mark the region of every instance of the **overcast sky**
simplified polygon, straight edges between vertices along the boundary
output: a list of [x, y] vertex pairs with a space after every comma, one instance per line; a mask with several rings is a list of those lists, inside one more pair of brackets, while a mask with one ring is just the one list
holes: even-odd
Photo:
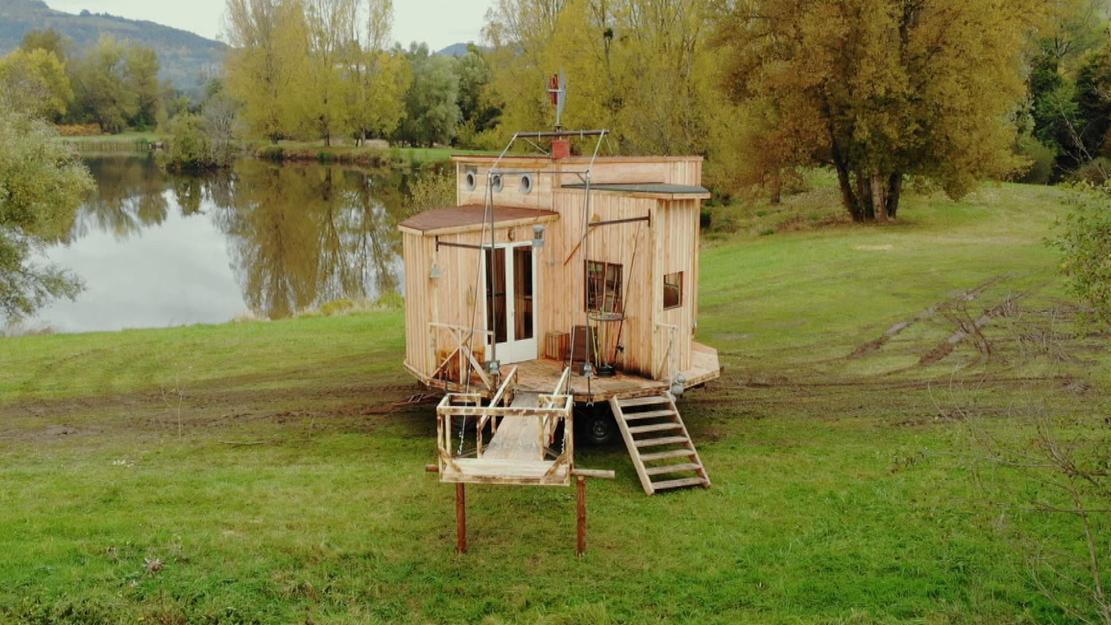
[[[486, 12], [495, 0], [394, 0], [395, 17], [393, 31], [395, 40], [407, 46], [410, 41], [424, 41], [434, 51], [458, 42], [480, 41]], [[47, 0], [48, 5], [58, 10], [75, 13], [85, 9], [95, 13], [104, 12], [129, 18], [147, 20], [197, 33], [205, 37], [223, 39], [225, 0]]]

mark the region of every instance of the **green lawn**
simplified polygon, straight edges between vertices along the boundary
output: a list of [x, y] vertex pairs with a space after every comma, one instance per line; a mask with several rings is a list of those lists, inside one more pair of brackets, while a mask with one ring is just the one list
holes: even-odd
[[[622, 447], [579, 449], [579, 465], [617, 470], [617, 480], [590, 482], [589, 553], [574, 557], [574, 495], [570, 489], [475, 487], [468, 489], [471, 553], [453, 554], [453, 490], [421, 471], [434, 453], [433, 406], [404, 404], [416, 391], [402, 372], [402, 314], [398, 311], [108, 334], [27, 337], [0, 341], [0, 621], [20, 623], [553, 623], [1079, 623], [1040, 593], [1028, 570], [1021, 534], [1070, 553], [1080, 547], [1072, 517], [1030, 514], [1014, 508], [1045, 488], [1020, 473], [1000, 472], [982, 464], [982, 437], [1025, 446], [1040, 416], [1084, 432], [1092, 418], [1111, 413], [1108, 336], [1077, 325], [1044, 240], [1063, 208], [1061, 191], [1003, 184], [987, 187], [958, 203], [924, 195], [908, 197], [897, 226], [782, 227], [792, 210], [813, 226], [809, 211], [835, 212], [836, 194], [827, 187], [787, 199], [784, 207], [731, 208], [735, 234], [711, 234], [703, 253], [700, 337], [721, 351], [725, 377], [679, 402], [715, 487], [646, 498]], [[963, 341], [948, 355], [922, 361], [955, 331], [954, 319], [933, 307], [971, 290], [964, 305], [973, 315], [1014, 300], [985, 330], [990, 358]], [[911, 323], [882, 345], [866, 346], [903, 320]]]

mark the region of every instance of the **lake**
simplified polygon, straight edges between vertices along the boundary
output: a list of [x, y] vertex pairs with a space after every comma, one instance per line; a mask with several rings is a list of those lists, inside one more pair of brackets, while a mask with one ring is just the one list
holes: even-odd
[[98, 189], [80, 209], [69, 240], [45, 251], [45, 260], [75, 273], [86, 287], [74, 301], [57, 300], [23, 323], [19, 331], [79, 332], [223, 322], [244, 316], [280, 319], [339, 300], [371, 301], [399, 289], [402, 268], [396, 226], [408, 213], [408, 188], [416, 174], [403, 170], [367, 170], [354, 167], [313, 164], [278, 164], [250, 159], [239, 161], [230, 171], [207, 175], [183, 175], [163, 172], [152, 158], [136, 156], [90, 157], [87, 162]]

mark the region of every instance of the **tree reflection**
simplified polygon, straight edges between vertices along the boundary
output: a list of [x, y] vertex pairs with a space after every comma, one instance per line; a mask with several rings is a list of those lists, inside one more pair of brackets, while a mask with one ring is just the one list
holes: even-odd
[[250, 308], [271, 318], [282, 318], [309, 307], [338, 299], [374, 299], [384, 292], [397, 291], [399, 270], [397, 220], [403, 202], [399, 174], [368, 175], [365, 171], [328, 166], [276, 165], [246, 159], [235, 166], [230, 205], [218, 213], [220, 228], [232, 238], [236, 272]]
[[227, 237], [233, 273], [242, 290], [245, 303], [254, 313], [271, 318], [283, 318], [336, 299], [369, 300], [399, 289], [399, 236], [395, 228], [407, 204], [407, 174], [399, 171], [367, 171], [355, 168], [315, 165], [281, 165], [249, 159], [238, 162], [230, 172], [198, 176], [167, 174], [151, 158], [90, 158], [88, 165], [98, 183], [98, 193], [81, 209], [71, 242], [95, 231], [110, 233], [122, 242], [148, 228], [164, 224], [173, 210], [182, 218], [212, 219], [218, 231]]
[[166, 197], [167, 177], [159, 168], [152, 158], [118, 157], [89, 158], [86, 162], [97, 183], [98, 189], [80, 210], [71, 240], [79, 239], [94, 230], [113, 234], [119, 240], [125, 240], [145, 227], [160, 224], [165, 221], [169, 207]]

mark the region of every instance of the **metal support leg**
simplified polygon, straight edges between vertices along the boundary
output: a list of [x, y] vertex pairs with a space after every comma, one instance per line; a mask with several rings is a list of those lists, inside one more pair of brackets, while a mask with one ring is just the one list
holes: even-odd
[[586, 552], [586, 481], [584, 477], [579, 476], [576, 483], [577, 497], [577, 555], [581, 557]]
[[464, 483], [456, 483], [456, 521], [457, 553], [466, 553], [467, 547], [466, 512], [465, 491], [465, 487]]

